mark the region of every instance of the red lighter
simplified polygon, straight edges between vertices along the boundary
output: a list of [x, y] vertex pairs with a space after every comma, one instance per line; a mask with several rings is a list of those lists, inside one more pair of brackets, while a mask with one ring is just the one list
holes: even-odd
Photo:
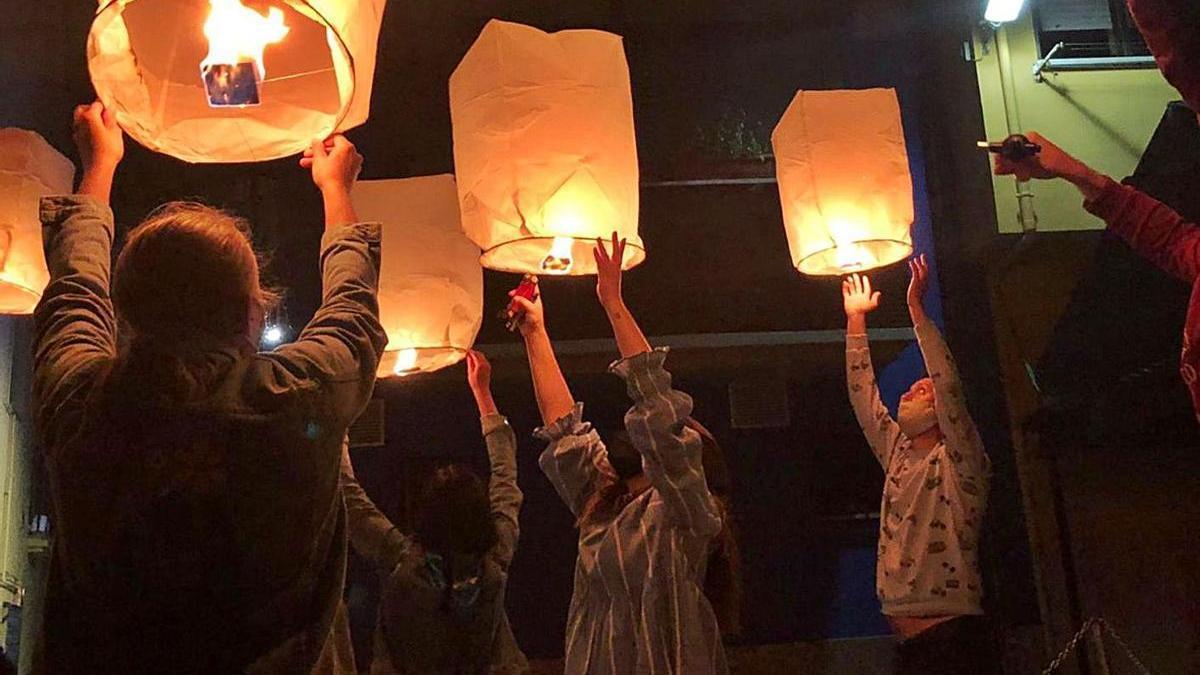
[[516, 289], [514, 297], [507, 306], [500, 314], [499, 318], [505, 320], [505, 328], [511, 332], [515, 330], [519, 324], [522, 317], [520, 308], [515, 298], [521, 297], [531, 301], [536, 301], [538, 294], [538, 278], [534, 275], [526, 274]]

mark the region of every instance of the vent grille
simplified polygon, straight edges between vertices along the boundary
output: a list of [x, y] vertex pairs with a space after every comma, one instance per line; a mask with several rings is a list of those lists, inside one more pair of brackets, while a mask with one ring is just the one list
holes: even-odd
[[791, 424], [787, 383], [785, 379], [775, 375], [764, 374], [746, 376], [733, 381], [729, 386], [729, 398], [732, 429], [743, 429], [786, 428]]
[[356, 448], [382, 447], [385, 443], [385, 408], [383, 399], [372, 399], [348, 430], [350, 448]]

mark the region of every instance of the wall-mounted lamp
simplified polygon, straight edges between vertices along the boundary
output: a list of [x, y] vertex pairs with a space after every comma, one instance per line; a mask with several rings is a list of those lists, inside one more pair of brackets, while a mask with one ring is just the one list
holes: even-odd
[[984, 17], [986, 21], [994, 25], [997, 25], [1014, 21], [1019, 17], [1024, 5], [1024, 0], [988, 0]]

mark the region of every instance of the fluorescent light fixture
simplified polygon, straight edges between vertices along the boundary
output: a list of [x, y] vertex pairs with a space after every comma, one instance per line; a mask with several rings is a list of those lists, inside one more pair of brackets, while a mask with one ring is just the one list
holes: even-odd
[[1024, 0], [988, 0], [985, 15], [986, 20], [994, 24], [998, 24], [1010, 22], [1016, 20], [1019, 16], [1024, 5]]

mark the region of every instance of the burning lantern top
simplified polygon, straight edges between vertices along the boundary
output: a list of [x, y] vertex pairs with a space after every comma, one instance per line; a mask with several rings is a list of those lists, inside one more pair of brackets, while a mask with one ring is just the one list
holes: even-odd
[[894, 89], [799, 91], [775, 128], [772, 137], [783, 217], [793, 263], [800, 272], [812, 275], [837, 275], [889, 265], [912, 255], [911, 226], [914, 218], [913, 191], [897, 95]]
[[379, 284], [380, 318], [389, 340], [378, 371], [378, 377], [400, 376], [437, 370], [460, 361], [472, 346], [482, 322], [482, 270], [479, 264], [479, 249], [462, 233], [454, 177], [448, 174], [395, 180], [358, 181], [351, 196], [360, 219], [383, 222], [382, 263]]
[[92, 81], [102, 102], [116, 113], [118, 122], [135, 140], [152, 149], [192, 162], [231, 162], [268, 160], [300, 152], [313, 140], [357, 126], [367, 120], [375, 62], [375, 49], [385, 0], [244, 0], [173, 0], [101, 0], [88, 40], [88, 63]]
[[483, 266], [504, 271], [538, 274], [595, 274], [595, 262], [591, 253], [596, 237], [609, 237], [614, 230], [628, 240], [627, 268], [639, 264], [646, 256], [638, 231], [638, 171], [629, 75], [620, 36], [593, 30], [573, 30], [549, 34], [526, 25], [490, 20], [454, 72], [449, 84], [458, 190], [465, 232], [483, 251]]

